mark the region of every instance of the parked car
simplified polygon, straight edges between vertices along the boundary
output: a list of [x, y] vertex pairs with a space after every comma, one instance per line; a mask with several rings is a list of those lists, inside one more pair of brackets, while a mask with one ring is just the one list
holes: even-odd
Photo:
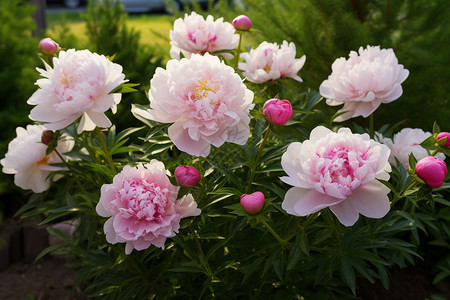
[[124, 6], [126, 12], [133, 13], [144, 13], [158, 11], [169, 11], [174, 8], [177, 10], [183, 9], [185, 4], [189, 4], [193, 2], [197, 2], [204, 8], [206, 8], [210, 0], [172, 0], [173, 6], [167, 6], [165, 0], [119, 0]]
[[47, 4], [64, 4], [66, 7], [71, 8], [76, 8], [87, 3], [87, 0], [47, 0]]

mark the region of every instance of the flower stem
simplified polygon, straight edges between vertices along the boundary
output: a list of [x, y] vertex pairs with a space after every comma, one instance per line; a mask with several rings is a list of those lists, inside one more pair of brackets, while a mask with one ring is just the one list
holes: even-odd
[[117, 174], [117, 171], [113, 163], [112, 158], [110, 154], [106, 144], [103, 138], [102, 133], [98, 127], [96, 127], [95, 130], [98, 138], [100, 142], [105, 155], [107, 161], [112, 171], [113, 171], [114, 175]]
[[267, 222], [263, 220], [259, 220], [259, 222], [265, 226], [268, 230], [280, 244], [283, 248], [284, 247], [287, 245], [287, 241], [280, 238], [280, 237], [272, 228]]
[[239, 31], [239, 40], [238, 45], [236, 50], [236, 54], [235, 69], [239, 68], [238, 67], [238, 63], [240, 58], [241, 47], [241, 44], [243, 33], [242, 31]]
[[374, 139], [374, 113], [372, 113], [369, 117], [369, 122], [370, 138], [373, 139]]
[[254, 178], [256, 167], [258, 163], [260, 157], [262, 153], [262, 151], [268, 139], [270, 131], [270, 122], [269, 124], [262, 142], [259, 147], [256, 157], [252, 164], [250, 178], [249, 176], [249, 181], [246, 190], [247, 193], [251, 192], [250, 191], [251, 185]]

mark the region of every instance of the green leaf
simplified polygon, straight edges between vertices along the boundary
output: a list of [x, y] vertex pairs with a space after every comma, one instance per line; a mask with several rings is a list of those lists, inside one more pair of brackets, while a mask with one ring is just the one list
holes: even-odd
[[34, 262], [38, 261], [40, 259], [44, 256], [61, 248], [64, 247], [64, 244], [60, 243], [62, 244], [56, 244], [48, 247], [41, 251], [35, 259]]
[[130, 93], [135, 92], [138, 90], [133, 88], [140, 85], [138, 82], [137, 84], [131, 83], [122, 83], [122, 84], [113, 89], [109, 94], [118, 93], [122, 93], [120, 94], [126, 93]]
[[437, 134], [441, 132], [441, 130], [439, 126], [436, 121], [435, 121], [433, 125], [433, 135]]
[[341, 260], [341, 267], [342, 275], [344, 280], [350, 288], [354, 296], [355, 294], [356, 296], [356, 278], [355, 273], [350, 260], [345, 255]]
[[410, 153], [409, 158], [409, 166], [411, 170], [415, 170], [415, 166], [417, 163], [417, 161], [413, 154], [414, 153]]

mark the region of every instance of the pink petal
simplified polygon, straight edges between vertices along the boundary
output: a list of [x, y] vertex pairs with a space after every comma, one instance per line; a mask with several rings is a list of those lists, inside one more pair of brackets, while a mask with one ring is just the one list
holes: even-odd
[[388, 213], [390, 209], [390, 205], [389, 198], [387, 195], [389, 193], [389, 189], [382, 184], [375, 180], [371, 182], [371, 183], [353, 191], [351, 196], [348, 197], [346, 201], [350, 201], [352, 206], [357, 211], [363, 215], [367, 217], [374, 218], [382, 218]]
[[359, 213], [352, 206], [352, 202], [345, 200], [335, 205], [330, 206], [331, 211], [334, 213], [341, 223], [345, 226], [351, 226], [355, 224], [359, 217]]

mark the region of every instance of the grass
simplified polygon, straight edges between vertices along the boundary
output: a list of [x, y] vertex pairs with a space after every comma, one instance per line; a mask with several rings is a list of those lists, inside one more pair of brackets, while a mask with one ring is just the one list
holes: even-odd
[[[167, 15], [150, 15], [142, 14], [140, 15], [129, 15], [126, 23], [129, 28], [133, 28], [141, 33], [140, 37], [140, 41], [142, 44], [153, 45], [169, 46], [169, 30], [172, 29], [174, 17], [173, 16]], [[48, 22], [47, 36], [52, 37], [56, 37], [62, 35], [60, 34], [67, 35], [73, 34], [82, 45], [87, 45], [86, 28], [85, 22], [82, 19], [81, 14], [77, 12], [64, 12], [62, 13], [47, 13], [47, 24]], [[67, 27], [68, 32], [65, 31]]]

